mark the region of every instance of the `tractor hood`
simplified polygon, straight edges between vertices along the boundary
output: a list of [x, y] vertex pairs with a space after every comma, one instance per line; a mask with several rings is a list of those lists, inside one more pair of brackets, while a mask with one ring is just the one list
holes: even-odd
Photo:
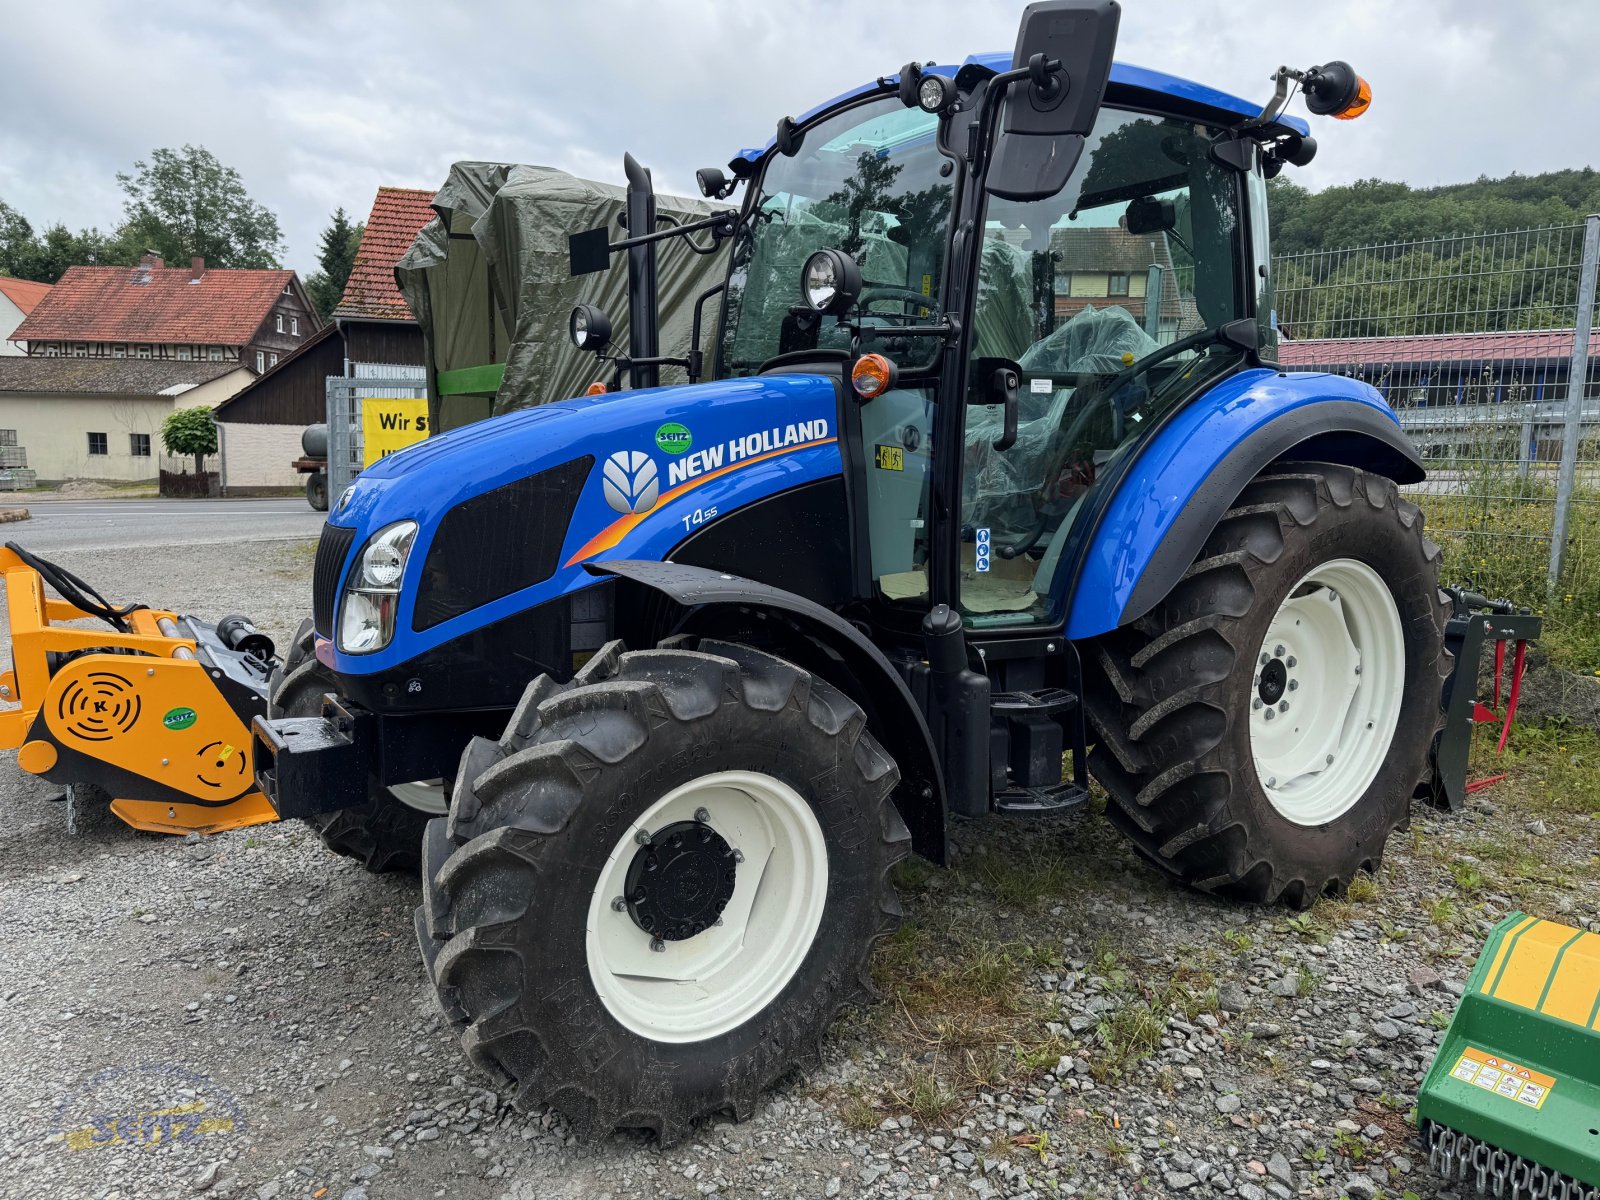
[[[617, 393], [562, 402], [492, 418], [425, 441], [389, 456], [362, 473], [331, 511], [317, 572], [319, 635], [332, 637], [345, 577], [370, 537], [396, 522], [413, 521], [419, 526], [401, 577], [395, 635], [388, 645], [372, 653], [346, 654], [331, 645], [331, 665], [341, 672], [364, 674], [392, 667], [434, 646], [568, 592], [597, 584], [585, 562], [630, 558], [669, 560], [676, 546], [706, 522], [774, 493], [840, 473], [837, 381], [822, 375], [777, 375]], [[347, 543], [334, 568], [329, 538]], [[338, 583], [340, 597], [323, 594]]]

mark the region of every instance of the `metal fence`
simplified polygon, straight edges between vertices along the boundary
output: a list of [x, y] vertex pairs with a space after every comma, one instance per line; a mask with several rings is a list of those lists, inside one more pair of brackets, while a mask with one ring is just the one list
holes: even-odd
[[1593, 331], [1597, 267], [1600, 263], [1600, 215], [1583, 223], [1509, 232], [1372, 245], [1281, 256], [1273, 264], [1282, 361], [1289, 369], [1330, 371], [1366, 380], [1384, 394], [1428, 463], [1431, 477], [1416, 488], [1431, 530], [1446, 546], [1448, 572], [1502, 593], [1533, 599], [1547, 589], [1556, 597], [1587, 589], [1600, 598], [1600, 330]]
[[425, 368], [400, 365], [357, 363], [355, 377], [333, 376], [326, 379], [328, 438], [328, 496], [336, 499], [366, 464], [361, 402], [364, 397], [415, 399], [426, 397]]

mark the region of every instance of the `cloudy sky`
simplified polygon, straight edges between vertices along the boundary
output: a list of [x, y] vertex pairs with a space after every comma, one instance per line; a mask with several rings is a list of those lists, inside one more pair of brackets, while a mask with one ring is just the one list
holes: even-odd
[[[764, 143], [777, 120], [914, 59], [944, 62], [1013, 45], [1022, 0], [526, 0], [519, 4], [397, 0], [385, 4], [210, 0], [5, 0], [0, 96], [0, 196], [35, 222], [111, 227], [121, 214], [115, 175], [155, 147], [200, 143], [239, 171], [252, 195], [280, 215], [290, 267], [313, 268], [319, 232], [335, 205], [363, 218], [378, 184], [436, 186], [458, 158], [550, 164], [592, 178], [620, 180], [621, 153], [630, 149], [655, 171], [659, 188], [690, 191], [695, 166], [724, 163], [739, 146]], [[1274, 67], [1345, 57], [1373, 82], [1372, 112], [1354, 124], [1323, 122], [1319, 159], [1297, 177], [1314, 188], [1370, 176], [1426, 184], [1600, 163], [1600, 73], [1593, 69], [1600, 9], [1592, 0], [1327, 0], [1245, 4], [1206, 0], [1125, 0], [1117, 57], [1265, 100]]]

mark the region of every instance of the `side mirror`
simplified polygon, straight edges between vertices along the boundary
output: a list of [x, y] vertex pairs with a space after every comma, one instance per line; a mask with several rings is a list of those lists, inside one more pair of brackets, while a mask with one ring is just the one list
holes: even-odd
[[1120, 15], [1117, 0], [1041, 0], [1024, 10], [1014, 53], [1012, 71], [1029, 70], [1029, 77], [1010, 83], [989, 169], [987, 191], [1004, 198], [1021, 201], [1048, 198], [1062, 189], [1076, 164], [1102, 102], [1112, 63]]
[[1131, 234], [1151, 234], [1177, 229], [1177, 209], [1174, 200], [1151, 197], [1139, 197], [1130, 202], [1125, 213], [1126, 231]]

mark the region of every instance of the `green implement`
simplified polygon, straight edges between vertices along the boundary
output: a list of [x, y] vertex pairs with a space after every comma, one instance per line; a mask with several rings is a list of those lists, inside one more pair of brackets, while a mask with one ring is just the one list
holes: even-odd
[[1600, 936], [1515, 912], [1493, 929], [1418, 1097], [1418, 1119], [1434, 1171], [1498, 1197], [1562, 1200], [1596, 1200], [1600, 1195]]

